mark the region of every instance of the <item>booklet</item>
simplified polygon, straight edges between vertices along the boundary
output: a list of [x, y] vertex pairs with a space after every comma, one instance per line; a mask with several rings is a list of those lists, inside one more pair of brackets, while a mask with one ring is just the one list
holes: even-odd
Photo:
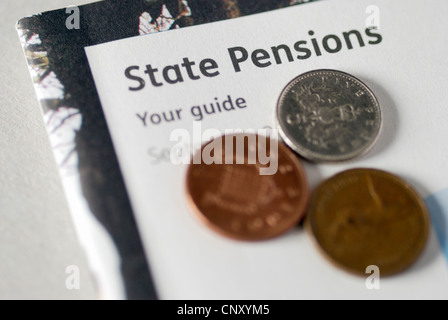
[[[445, 56], [448, 46], [444, 39], [446, 2], [429, 0], [422, 6], [418, 0], [359, 0], [319, 1], [297, 6], [303, 1], [132, 1], [100, 1], [87, 6], [46, 13], [21, 20], [18, 28], [39, 98], [70, 206], [102, 297], [185, 299], [401, 299], [444, 298], [448, 295], [448, 165], [448, 149], [442, 141], [447, 136], [445, 103], [447, 82], [444, 73], [448, 66]], [[362, 167], [382, 169], [398, 175], [413, 185], [426, 200], [432, 224], [429, 240], [423, 254], [412, 267], [395, 276], [381, 278], [381, 286], [368, 286], [369, 272], [365, 277], [355, 276], [337, 268], [321, 255], [310, 234], [300, 226], [274, 239], [258, 242], [234, 241], [215, 233], [195, 218], [188, 203], [185, 186], [188, 163], [172, 160], [180, 145], [177, 133], [181, 132], [189, 137], [187, 150], [193, 151], [207, 139], [205, 132], [211, 129], [223, 133], [228, 129], [276, 128], [276, 105], [283, 88], [298, 75], [314, 69], [335, 69], [351, 74], [365, 82], [377, 97], [383, 113], [383, 127], [378, 142], [369, 153], [350, 162], [318, 164], [302, 160], [312, 189], [325, 179], [346, 169]]]

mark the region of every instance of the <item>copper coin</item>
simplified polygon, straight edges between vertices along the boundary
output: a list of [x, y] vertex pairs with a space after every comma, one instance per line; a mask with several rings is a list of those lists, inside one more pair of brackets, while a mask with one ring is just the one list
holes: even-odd
[[365, 275], [367, 266], [378, 266], [381, 275], [390, 275], [400, 272], [408, 267], [419, 257], [425, 246], [429, 231], [429, 216], [422, 198], [410, 185], [397, 176], [383, 171], [372, 169], [353, 169], [338, 174], [322, 183], [313, 194], [310, 205], [307, 223], [323, 252], [340, 266], [349, 271]]
[[[202, 160], [197, 164], [191, 163], [187, 173], [187, 193], [196, 214], [207, 226], [221, 234], [233, 239], [254, 241], [271, 238], [282, 234], [297, 225], [303, 219], [308, 202], [309, 192], [304, 170], [294, 153], [287, 148], [283, 143], [253, 134], [236, 134], [223, 136], [214, 140], [214, 155], [214, 159], [221, 160], [222, 164], [215, 163], [207, 164]], [[210, 143], [203, 146], [196, 158], [211, 149]], [[276, 170], [268, 174], [262, 175], [260, 169], [269, 167]], [[277, 152], [270, 152], [272, 142], [278, 145]], [[264, 154], [270, 158], [269, 162], [265, 160], [260, 161], [260, 155]], [[233, 141], [233, 147], [224, 148], [231, 141]], [[264, 149], [259, 143], [266, 142]]]

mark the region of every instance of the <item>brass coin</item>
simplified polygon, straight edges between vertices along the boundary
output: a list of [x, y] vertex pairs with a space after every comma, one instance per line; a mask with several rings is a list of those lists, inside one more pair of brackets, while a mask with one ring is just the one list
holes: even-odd
[[[297, 225], [304, 217], [309, 197], [309, 190], [304, 170], [295, 154], [291, 151], [281, 142], [253, 134], [236, 134], [223, 136], [214, 140], [214, 146], [221, 146], [214, 149], [214, 158], [221, 160], [222, 164], [212, 163], [207, 165], [202, 158], [199, 164], [192, 163], [189, 167], [187, 174], [186, 183], [188, 197], [196, 215], [209, 227], [220, 234], [233, 239], [253, 241], [271, 238], [282, 234]], [[271, 159], [271, 163], [261, 164], [260, 159], [260, 139], [267, 142], [264, 152]], [[275, 173], [268, 175], [261, 175], [260, 169], [269, 167], [275, 160], [278, 165]], [[210, 143], [203, 146], [196, 158], [212, 147]], [[272, 143], [278, 143], [278, 152], [269, 152]], [[251, 161], [250, 152], [257, 154], [256, 161]], [[225, 144], [233, 140], [233, 147], [226, 149]], [[242, 140], [244, 144], [241, 149], [237, 149]], [[225, 161], [226, 157], [231, 163]]]
[[351, 272], [364, 275], [367, 267], [373, 265], [378, 267], [382, 276], [395, 274], [407, 268], [419, 257], [425, 246], [429, 231], [429, 216], [423, 200], [411, 186], [400, 178], [394, 175], [383, 171], [372, 169], [353, 169], [338, 174], [322, 183], [313, 193], [308, 214], [308, 225], [323, 252], [338, 265]]

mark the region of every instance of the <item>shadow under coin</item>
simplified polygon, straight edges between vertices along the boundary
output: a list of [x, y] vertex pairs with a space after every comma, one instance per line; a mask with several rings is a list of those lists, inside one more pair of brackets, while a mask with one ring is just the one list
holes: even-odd
[[375, 145], [364, 157], [367, 158], [373, 157], [380, 154], [389, 147], [392, 143], [398, 131], [399, 125], [399, 117], [395, 102], [387, 90], [386, 90], [380, 85], [371, 80], [366, 76], [362, 76], [361, 78], [364, 83], [371, 89], [373, 93], [376, 97], [380, 105], [381, 110], [382, 114], [382, 127], [377, 141]]

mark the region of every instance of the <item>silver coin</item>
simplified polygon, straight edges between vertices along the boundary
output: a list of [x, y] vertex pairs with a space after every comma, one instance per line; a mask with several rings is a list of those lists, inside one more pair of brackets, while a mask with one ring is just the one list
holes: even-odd
[[298, 76], [287, 85], [280, 96], [277, 107], [277, 118], [280, 134], [286, 144], [303, 157], [309, 160], [317, 162], [328, 161], [342, 161], [351, 159], [362, 155], [371, 149], [377, 140], [381, 129], [382, 119], [380, 106], [373, 92], [360, 80], [344, 72], [333, 70], [314, 70]]

